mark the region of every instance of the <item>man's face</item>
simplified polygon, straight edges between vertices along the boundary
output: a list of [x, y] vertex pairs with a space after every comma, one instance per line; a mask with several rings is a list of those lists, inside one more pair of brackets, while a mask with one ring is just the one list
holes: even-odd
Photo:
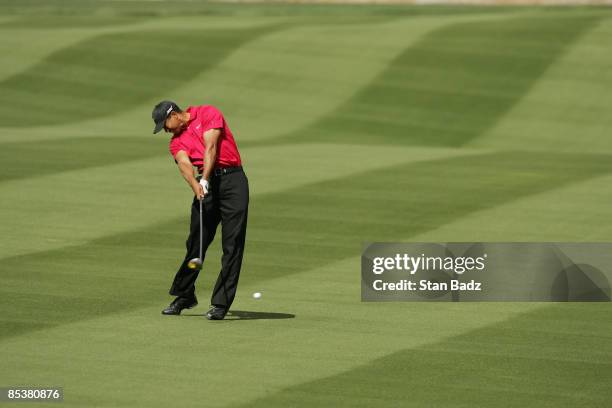
[[165, 122], [164, 127], [165, 132], [169, 132], [175, 134], [179, 133], [183, 130], [184, 126], [182, 122], [180, 120], [179, 115], [175, 112], [171, 112], [169, 116], [167, 117]]

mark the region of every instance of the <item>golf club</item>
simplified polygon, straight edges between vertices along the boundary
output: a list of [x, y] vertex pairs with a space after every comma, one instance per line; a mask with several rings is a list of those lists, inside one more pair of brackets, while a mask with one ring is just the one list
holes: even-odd
[[196, 270], [201, 270], [203, 263], [202, 257], [203, 225], [203, 214], [202, 207], [203, 199], [199, 199], [199, 223], [200, 231], [199, 250], [199, 254], [198, 258], [194, 258], [190, 260], [187, 264], [188, 268]]

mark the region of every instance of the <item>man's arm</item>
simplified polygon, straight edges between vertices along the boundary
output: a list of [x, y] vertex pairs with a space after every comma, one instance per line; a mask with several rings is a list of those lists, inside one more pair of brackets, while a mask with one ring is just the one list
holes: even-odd
[[221, 129], [216, 128], [207, 130], [204, 134], [204, 143], [206, 147], [206, 151], [204, 155], [204, 160], [203, 179], [210, 181], [210, 175], [214, 167], [216, 160], [218, 148], [218, 143], [221, 133]]
[[186, 152], [181, 150], [175, 154], [175, 158], [181, 174], [185, 180], [189, 185], [198, 199], [203, 199], [204, 195], [203, 187], [200, 185], [194, 175], [193, 166]]

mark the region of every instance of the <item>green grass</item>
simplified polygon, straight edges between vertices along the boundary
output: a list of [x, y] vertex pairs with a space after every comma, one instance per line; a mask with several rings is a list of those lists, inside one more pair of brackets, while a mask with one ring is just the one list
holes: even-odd
[[605, 328], [608, 312], [602, 310], [595, 313], [588, 321], [576, 327], [576, 320], [582, 320], [584, 308], [568, 305], [544, 308], [523, 314], [503, 322], [472, 331], [421, 347], [404, 349], [346, 372], [285, 389], [281, 392], [249, 403], [244, 406], [264, 407], [271, 406], [310, 406], [314, 404], [338, 406], [367, 407], [378, 405], [397, 407], [421, 407], [425, 401], [429, 406], [490, 406], [503, 407], [530, 406], [551, 407], [606, 406], [610, 399], [605, 390], [612, 379], [609, 370], [609, 330]]
[[369, 5], [349, 7], [331, 4], [327, 5], [307, 4], [265, 4], [266, 0], [252, 4], [243, 4], [238, 7], [234, 5], [208, 1], [196, 2], [188, 0], [174, 0], [170, 2], [154, 2], [147, 0], [131, 0], [119, 5], [113, 0], [4, 0], [0, 5], [0, 9], [6, 13], [21, 16], [35, 17], [41, 14], [54, 15], [53, 20], [69, 17], [80, 17], [84, 16], [96, 18], [101, 17], [109, 19], [125, 18], [126, 16], [139, 17], [166, 16], [183, 16], [187, 14], [222, 16], [232, 15], [245, 17], [265, 15], [276, 16], [314, 16], [319, 18], [331, 15], [336, 16], [363, 16], [368, 17], [384, 15], [420, 15], [469, 14], [473, 12], [486, 12], [495, 13], [512, 10], [512, 7], [503, 7], [493, 10], [489, 7], [479, 7], [467, 8], [455, 6], [441, 5], [437, 7], [413, 7], [402, 5], [391, 6], [385, 5]]
[[[0, 176], [0, 181], [32, 177], [32, 173], [44, 171], [45, 175], [73, 170], [82, 170], [92, 167], [109, 165], [157, 156], [167, 145], [161, 140], [155, 140], [147, 144], [142, 144], [142, 138], [131, 135], [127, 135], [113, 140], [105, 137], [75, 138], [60, 139], [49, 141], [23, 142], [14, 142], [4, 143], [0, 156], [6, 166], [5, 170]], [[37, 168], [32, 168], [35, 162]], [[92, 150], [96, 154], [91, 154]]]
[[[142, 103], [161, 94], [166, 94], [184, 84], [190, 77], [213, 67], [242, 43], [266, 32], [266, 28], [247, 30], [205, 30], [147, 31], [101, 35], [56, 52], [31, 68], [0, 83], [1, 104], [8, 106], [0, 116], [0, 122], [21, 126], [51, 125], [72, 122], [76, 116], [81, 120], [110, 115], [121, 111], [134, 104]], [[24, 110], [33, 113], [26, 122], [12, 120], [18, 112]], [[203, 55], [210, 56], [203, 60], [190, 56]]]
[[[369, 84], [327, 117], [286, 137], [292, 141], [327, 141], [353, 143], [385, 143], [460, 146], [486, 131], [492, 125], [520, 99], [573, 40], [597, 22], [597, 16], [559, 18], [523, 18], [454, 24], [436, 30], [398, 56]], [[327, 137], [333, 131], [334, 138]], [[377, 137], [371, 137], [374, 130]]]
[[[4, 58], [0, 73], [0, 160], [0, 220], [3, 226], [0, 267], [2, 386], [63, 386], [68, 407], [269, 406], [593, 407], [611, 404], [612, 353], [609, 303], [360, 303], [360, 250], [364, 241], [611, 241], [612, 164], [609, 120], [612, 14], [605, 8], [518, 8], [228, 4], [189, 2], [38, 1], [0, 2], [0, 48]], [[210, 322], [203, 318], [220, 263], [220, 242], [211, 245], [196, 289], [200, 305], [178, 317], [161, 316], [173, 275], [182, 260], [192, 197], [167, 150], [167, 135], [152, 135], [151, 107], [164, 98], [174, 98], [182, 106], [213, 103], [224, 111], [240, 147], [252, 191], [247, 246], [237, 299], [226, 322]], [[249, 296], [258, 290], [264, 294], [260, 301]]]

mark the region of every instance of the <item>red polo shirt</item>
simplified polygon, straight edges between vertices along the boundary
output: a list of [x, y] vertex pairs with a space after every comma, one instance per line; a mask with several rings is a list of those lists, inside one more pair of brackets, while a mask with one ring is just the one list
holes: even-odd
[[208, 130], [216, 128], [221, 128], [221, 134], [218, 143], [218, 148], [215, 167], [228, 167], [241, 165], [241, 159], [233, 135], [222, 114], [218, 109], [210, 105], [203, 105], [201, 106], [190, 106], [185, 111], [190, 113], [190, 120], [186, 129], [179, 134], [172, 137], [169, 144], [169, 150], [176, 162], [176, 154], [181, 150], [186, 152], [192, 164], [198, 167], [200, 173], [203, 173], [203, 160], [206, 149], [203, 133]]

